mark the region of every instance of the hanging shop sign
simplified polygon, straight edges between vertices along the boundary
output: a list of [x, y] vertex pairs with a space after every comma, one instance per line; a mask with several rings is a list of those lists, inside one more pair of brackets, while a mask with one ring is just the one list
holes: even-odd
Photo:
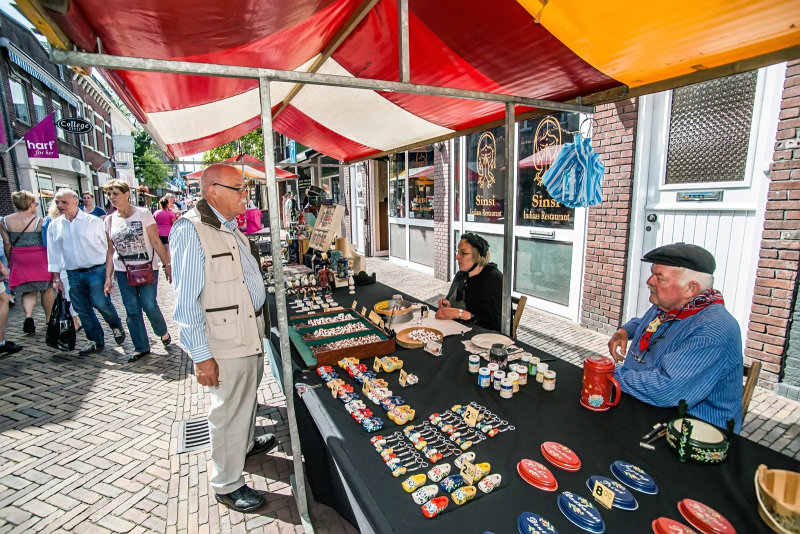
[[57, 127], [67, 132], [77, 134], [83, 134], [92, 130], [93, 128], [90, 122], [84, 119], [75, 117], [61, 118], [56, 123]]

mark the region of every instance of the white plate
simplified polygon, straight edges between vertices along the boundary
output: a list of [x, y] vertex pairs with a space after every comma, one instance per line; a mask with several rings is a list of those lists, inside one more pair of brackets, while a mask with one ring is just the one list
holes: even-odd
[[499, 343], [506, 347], [513, 344], [513, 340], [503, 335], [491, 333], [486, 333], [482, 334], [478, 334], [471, 339], [472, 343], [481, 348], [487, 349], [491, 349], [493, 344]]

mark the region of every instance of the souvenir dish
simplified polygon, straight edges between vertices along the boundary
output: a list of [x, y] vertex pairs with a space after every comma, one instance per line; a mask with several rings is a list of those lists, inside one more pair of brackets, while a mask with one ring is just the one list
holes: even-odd
[[[719, 429], [702, 420], [691, 418], [685, 418], [693, 425], [686, 446], [687, 458], [703, 463], [719, 463], [726, 459], [729, 446], [729, 440]], [[679, 451], [682, 426], [684, 418], [676, 418], [669, 422], [666, 436], [667, 442], [674, 451]]]
[[783, 470], [769, 469], [763, 464], [758, 467], [755, 476], [755, 490], [759, 506], [759, 515], [772, 530], [781, 534], [790, 533], [800, 533], [800, 473]]
[[596, 534], [602, 534], [605, 530], [605, 524], [599, 512], [590, 501], [581, 496], [565, 490], [559, 497], [557, 503], [560, 510], [568, 520], [580, 528], [589, 532]]
[[694, 527], [704, 534], [736, 534], [736, 531], [727, 519], [714, 509], [700, 502], [690, 499], [684, 499], [678, 503], [678, 509], [685, 519]]
[[619, 482], [602, 476], [592, 476], [587, 479], [586, 484], [590, 491], [593, 491], [596, 482], [598, 482], [606, 488], [614, 493], [613, 507], [630, 511], [638, 509], [638, 503], [632, 493], [623, 485]]
[[396, 338], [396, 343], [405, 348], [420, 348], [425, 346], [428, 341], [432, 341], [441, 342], [444, 336], [441, 331], [431, 328], [420, 326], [403, 329], [398, 332]]
[[517, 518], [517, 527], [520, 534], [558, 534], [558, 532], [550, 521], [536, 514], [528, 512], [524, 512]]
[[569, 448], [559, 443], [550, 441], [551, 442], [544, 442], [541, 446], [541, 450], [543, 455], [547, 461], [559, 468], [568, 471], [578, 471], [581, 466], [581, 462], [578, 456]]
[[677, 521], [664, 517], [660, 517], [652, 521], [651, 525], [655, 534], [699, 534], [695, 530]]
[[542, 464], [528, 459], [523, 459], [517, 465], [517, 470], [522, 479], [531, 485], [539, 489], [546, 491], [555, 491], [558, 487], [557, 481], [548, 468]]
[[489, 333], [482, 333], [474, 336], [471, 340], [473, 344], [480, 348], [487, 349], [491, 349], [493, 344], [502, 344], [504, 348], [514, 344], [513, 340], [501, 334]]
[[644, 470], [637, 466], [623, 461], [616, 461], [610, 467], [611, 472], [620, 482], [633, 489], [646, 494], [658, 494], [658, 488], [653, 479]]

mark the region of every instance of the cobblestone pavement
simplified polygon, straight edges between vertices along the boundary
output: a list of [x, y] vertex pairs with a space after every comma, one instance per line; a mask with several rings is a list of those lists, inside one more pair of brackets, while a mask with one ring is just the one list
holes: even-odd
[[[292, 470], [284, 399], [268, 368], [259, 391], [258, 432], [275, 432], [281, 445], [261, 458], [250, 458], [245, 467], [247, 483], [267, 493], [269, 504], [258, 513], [245, 515], [230, 511], [216, 503], [208, 485], [209, 458], [207, 449], [177, 455], [179, 421], [205, 415], [210, 400], [206, 390], [196, 385], [189, 360], [176, 344], [164, 350], [153, 335], [153, 355], [130, 365], [124, 358], [133, 351], [129, 340], [117, 348], [108, 331], [105, 351], [82, 358], [75, 353], [56, 353], [44, 344], [44, 313], [36, 309], [37, 333], [33, 336], [22, 335], [22, 310], [18, 304], [10, 311], [8, 339], [25, 345], [24, 351], [0, 358], [0, 534], [11, 532], [139, 533], [144, 532], [186, 534], [303, 532], [288, 481]], [[742, 434], [796, 458], [800, 458], [800, 404], [758, 387]], [[527, 309], [517, 334], [521, 340], [578, 365], [586, 355], [605, 352], [607, 337], [557, 318]], [[380, 259], [367, 259], [368, 272], [377, 272], [379, 280], [418, 298], [433, 302], [447, 291], [449, 284]], [[310, 512], [315, 531], [325, 534], [357, 531], [328, 507], [313, 503]], [[174, 339], [178, 331], [172, 323], [173, 299], [171, 287], [161, 279], [159, 300]], [[125, 312], [116, 296], [117, 310]]]

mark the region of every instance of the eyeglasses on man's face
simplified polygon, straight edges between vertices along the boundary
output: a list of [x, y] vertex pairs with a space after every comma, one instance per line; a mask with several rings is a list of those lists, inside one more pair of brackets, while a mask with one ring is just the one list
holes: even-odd
[[235, 187], [219, 183], [213, 183], [213, 185], [218, 186], [234, 191], [238, 194], [240, 194], [247, 191], [247, 186]]

